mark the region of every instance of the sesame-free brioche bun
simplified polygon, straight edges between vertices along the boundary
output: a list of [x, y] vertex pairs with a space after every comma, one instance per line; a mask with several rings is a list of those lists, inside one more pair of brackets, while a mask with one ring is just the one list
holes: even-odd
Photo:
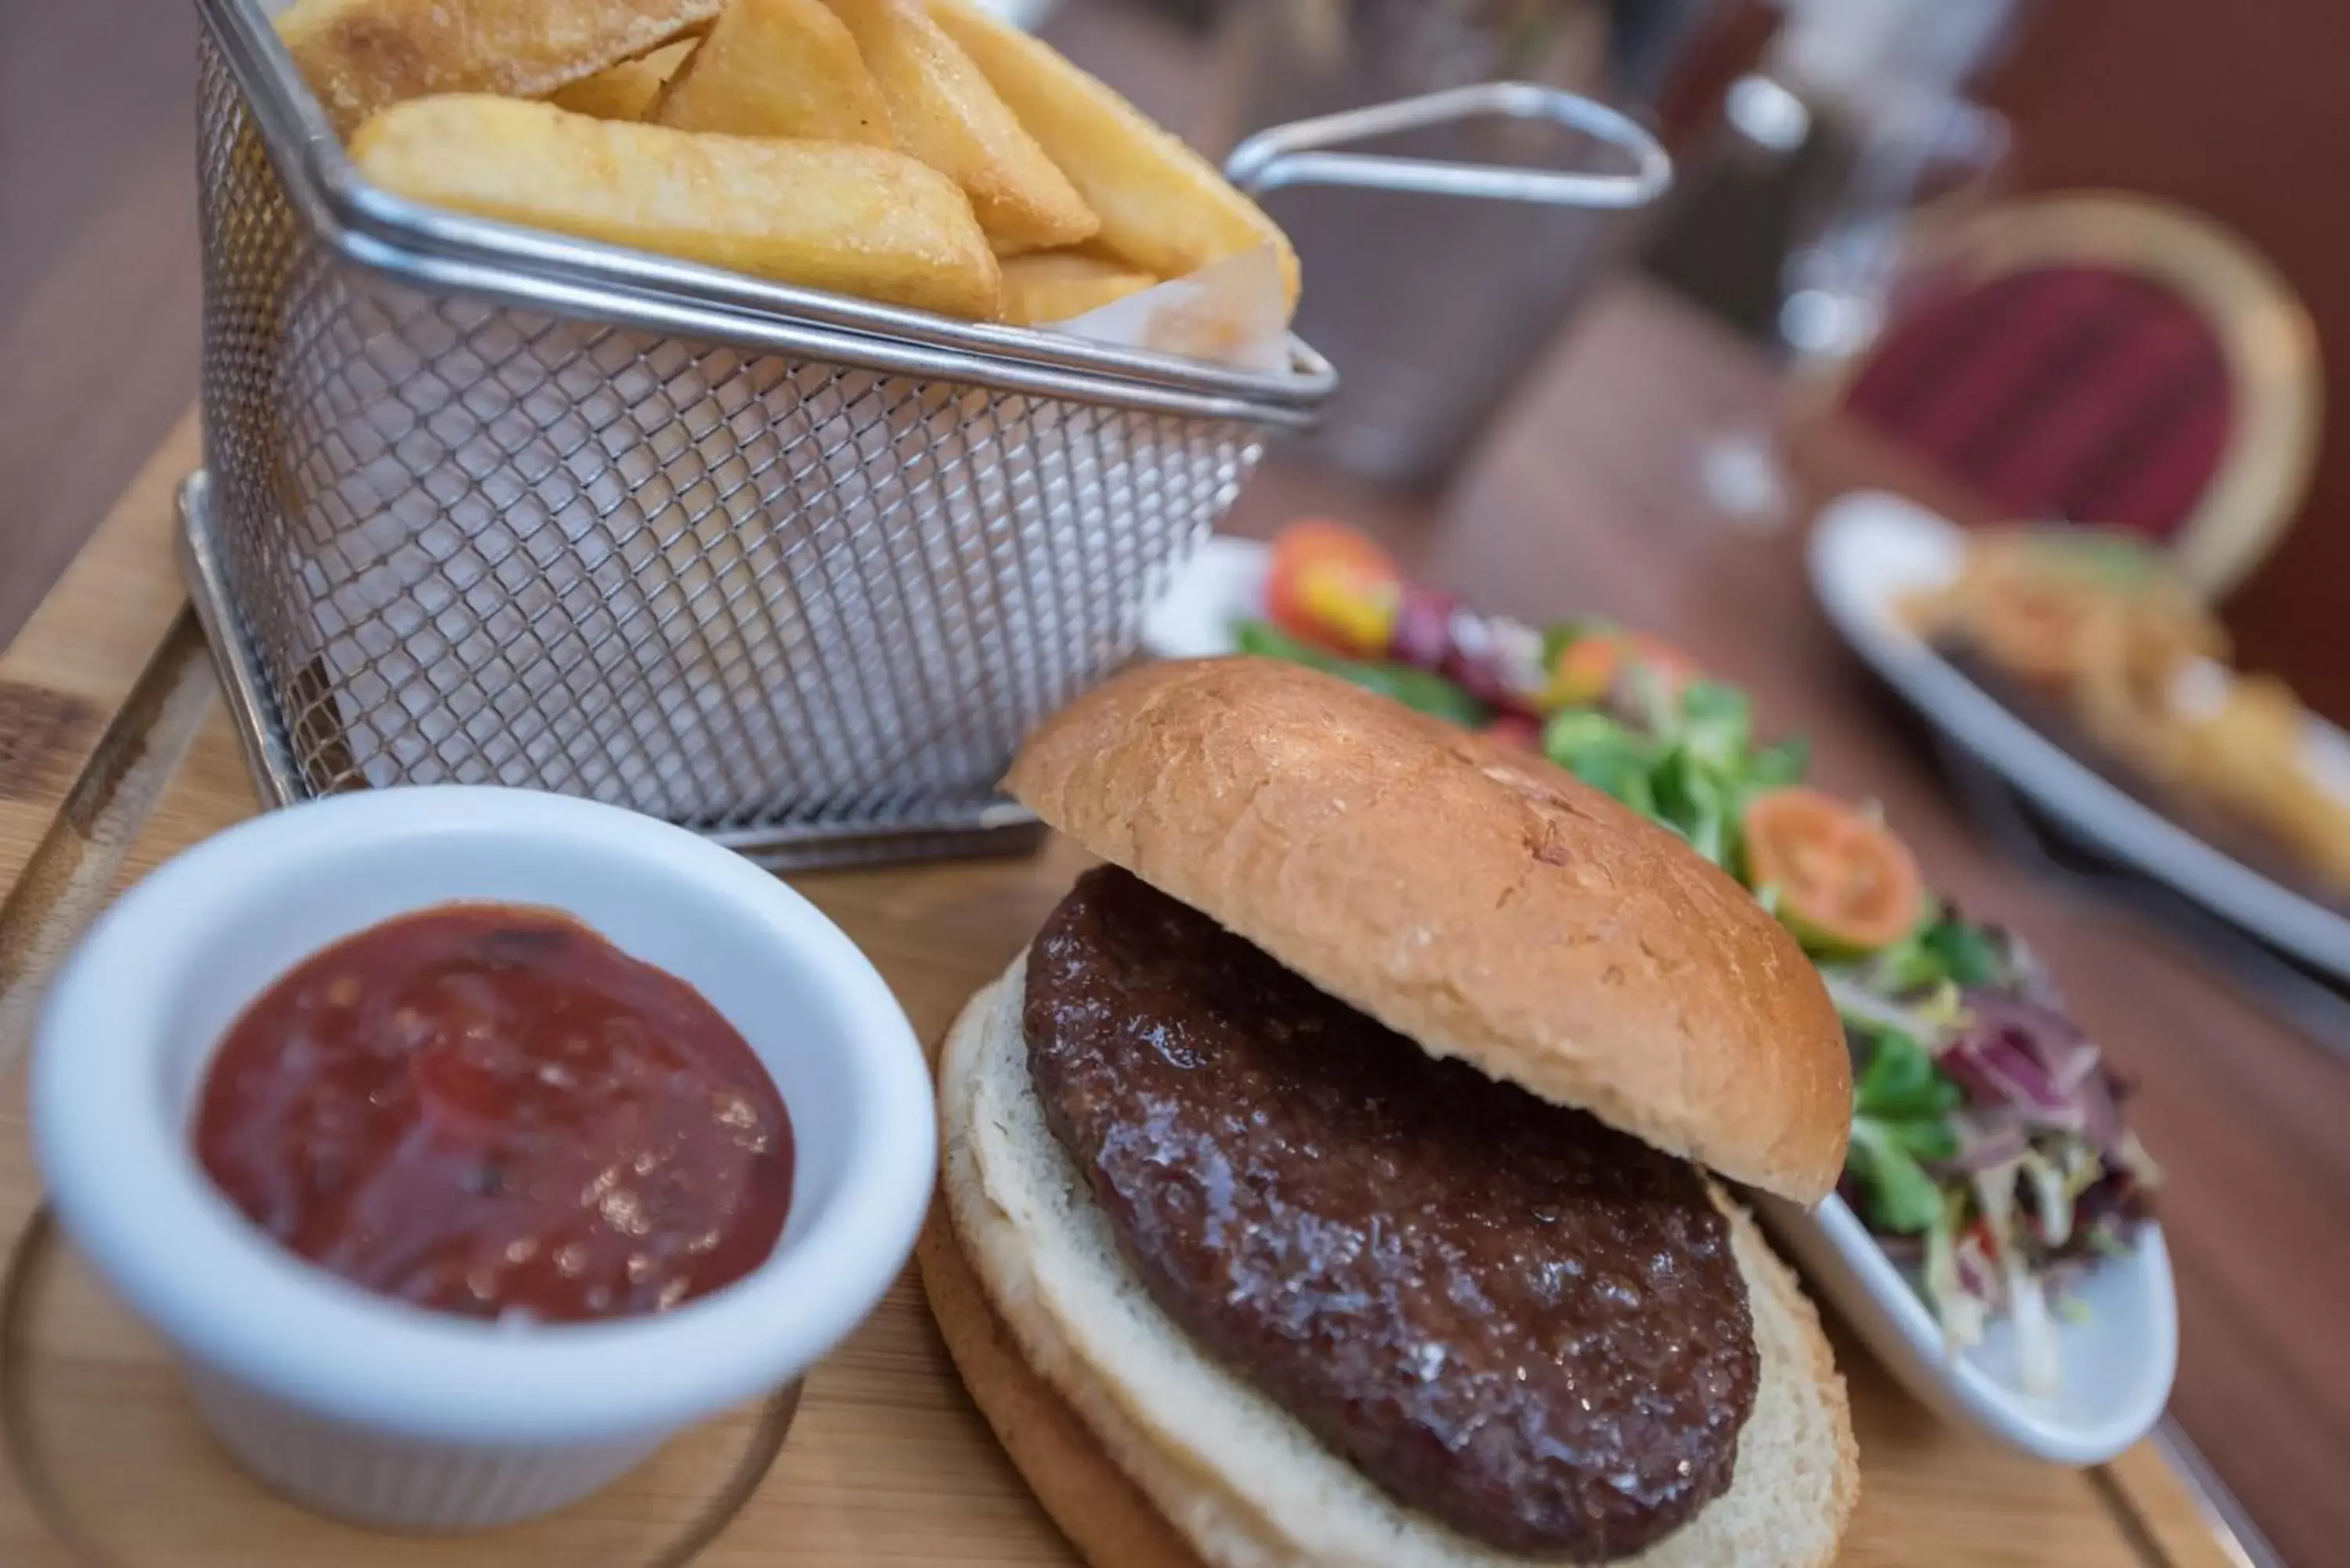
[[1842, 1026], [1817, 973], [1791, 937], [1742, 887], [1673, 836], [1538, 756], [1431, 719], [1326, 675], [1284, 661], [1230, 659], [1144, 665], [1111, 680], [1048, 720], [1020, 750], [1004, 786], [1052, 826], [1252, 942], [1318, 987], [1419, 1044], [1737, 1180], [1803, 1203], [1832, 1191], [1846, 1158], [1853, 1085]]
[[[941, 1194], [918, 1250], [926, 1292], [945, 1341], [972, 1397], [1048, 1512], [1095, 1568], [1527, 1568], [1528, 1561], [1475, 1541], [1393, 1501], [1243, 1376], [1216, 1360], [1159, 1308], [1120, 1252], [1110, 1220], [1052, 1135], [1028, 1073], [1021, 1022], [1024, 962], [974, 998], [951, 1032], [939, 1064], [944, 1144]], [[1845, 1391], [1814, 1311], [1742, 1211], [1719, 1192], [1745, 1290], [1760, 1365], [1754, 1407], [1742, 1430], [1731, 1486], [1677, 1531], [1620, 1564], [1622, 1568], [1826, 1568], [1857, 1499], [1857, 1469]]]

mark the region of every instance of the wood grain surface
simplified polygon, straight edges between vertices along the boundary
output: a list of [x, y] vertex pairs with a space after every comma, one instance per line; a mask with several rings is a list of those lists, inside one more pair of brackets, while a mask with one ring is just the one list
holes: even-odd
[[[196, 1427], [160, 1346], [47, 1238], [25, 1239], [37, 1203], [24, 1128], [20, 1055], [47, 956], [20, 963], [0, 990], [0, 1231], [16, 1250], [3, 1383], [13, 1464], [0, 1480], [0, 1562], [41, 1568], [93, 1561], [125, 1563], [583, 1564], [648, 1562], [732, 1476], [757, 1438], [755, 1411], [690, 1433], [608, 1493], [540, 1524], [453, 1543], [359, 1535], [277, 1503], [235, 1471]], [[182, 846], [255, 809], [235, 740], [170, 592], [168, 471], [189, 457], [183, 432], [126, 496], [0, 668], [42, 699], [73, 697], [96, 722], [60, 730], [0, 818], [0, 862], [15, 877], [0, 919], [0, 950], [50, 956], [109, 894]], [[1062, 1563], [1072, 1560], [955, 1381], [910, 1271], [870, 1322], [812, 1376], [782, 1458], [700, 1560], [716, 1564]], [[2094, 1568], [2215, 1568], [2227, 1560], [2186, 1494], [2150, 1451], [2086, 1474], [2035, 1465], [1931, 1420], [1840, 1335], [1864, 1459], [1864, 1497], [1844, 1561]], [[1000, 970], [1063, 892], [1081, 858], [1060, 842], [1037, 857], [809, 877], [797, 883], [876, 960], [924, 1037], [936, 1038], [971, 992]], [[1555, 505], [1591, 524], [1665, 475], [1579, 464], [1586, 493], [1565, 492], [1546, 465], [1541, 487], [1462, 497], [1457, 524], [1538, 496], [1556, 556], [1395, 510], [1375, 520], [1437, 576], [1473, 574], [1494, 598], [1548, 592], [1661, 622], [1685, 573], [1636, 566], [1637, 552], [1567, 548]], [[1670, 361], [1679, 329], [1650, 296], [1625, 295], [1608, 306], [1578, 352], [1607, 352], [1607, 333], [1627, 331]], [[1243, 521], [1268, 526], [1305, 495], [1341, 495], [1310, 472], [1276, 470]], [[1549, 441], [1507, 434], [1487, 472], [1555, 462]], [[1738, 582], [1744, 598], [1766, 577], [1698, 572], [1691, 580]], [[1613, 400], [1638, 418], [1636, 383], [1616, 380]], [[1653, 541], [1675, 556], [1700, 556], [1692, 538]], [[1697, 650], [1723, 656], [1699, 626]], [[44, 875], [63, 853], [75, 871]]]
[[27, 1027], [40, 981], [106, 897], [140, 821], [177, 769], [209, 701], [209, 669], [173, 564], [171, 541], [175, 483], [199, 458], [195, 421], [190, 415], [171, 431], [17, 639], [0, 656], [0, 1067]]
[[201, 283], [195, 204], [195, 10], [185, 0], [8, 0], [0, 5], [0, 640], [12, 636], [125, 484], [195, 398]]
[[[1752, 687], [1775, 724], [1813, 733], [1833, 784], [1882, 797], [1940, 881], [1976, 909], [2016, 921], [2054, 957], [2085, 1018], [2144, 1086], [2137, 1116], [2173, 1178], [2164, 1203], [2186, 1321], [2177, 1412], [2228, 1482], [2302, 1568], [2334, 1562], [2350, 1532], [2350, 1491], [2333, 1483], [2350, 1442], [2350, 1342], [2337, 1331], [2350, 1275], [2342, 1214], [2350, 1211], [2350, 1070], [2251, 999], [2203, 953], [2126, 911], [2035, 883], [2002, 864], [1958, 814], [1912, 723], [1871, 687], [1808, 605], [1792, 529], [1760, 530], [1714, 515], [1700, 489], [1697, 459], [1709, 438], [1769, 432], [1777, 418], [1777, 382], [1744, 348], [1656, 296], [1634, 289], [1602, 301], [1543, 369], [1451, 495], [1433, 502], [1383, 493], [1333, 474], [1272, 463], [1243, 498], [1234, 525], [1262, 534], [1303, 510], [1336, 511], [1383, 530], [1430, 576], [1492, 607], [1536, 616], [1596, 607], [1678, 637]], [[0, 639], [11, 633], [184, 410], [194, 389], [197, 276], [192, 188], [192, 15], [183, 0], [0, 6]], [[241, 765], [193, 677], [167, 555], [138, 546], [166, 533], [168, 485], [193, 459], [193, 430], [183, 424], [105, 526], [120, 555], [99, 550], [0, 665], [0, 1163], [21, 1158], [12, 1066], [46, 961], [119, 875], [245, 807]], [[861, 920], [918, 1015], [971, 967], [940, 944], [1003, 947], [1014, 913], [1041, 912], [1052, 893], [971, 869], [937, 879], [877, 879], [857, 897], [884, 901]], [[1197, 101], [1198, 53], [1109, 0], [1074, 0], [1054, 28], [1074, 53], [1181, 125]], [[1960, 512], [1969, 504], [1844, 431], [1806, 434], [1804, 475], [1813, 498], [1856, 483], [1889, 484]], [[1880, 1561], [1939, 1562], [1928, 1535], [1909, 1541], [1872, 1500], [1856, 1542]], [[1040, 1526], [978, 1468], [963, 1489], [1012, 1540]], [[36, 1563], [25, 1515], [0, 1476], [0, 1563]], [[113, 722], [125, 708], [171, 717], [161, 732]], [[172, 752], [199, 723], [209, 725], [175, 775]], [[931, 1354], [918, 1333], [881, 1361]], [[823, 1407], [819, 1382], [792, 1464]], [[1996, 1561], [2041, 1561], [2023, 1540]]]
[[[275, 1501], [236, 1472], [197, 1428], [159, 1346], [63, 1253], [45, 1244], [23, 1342], [8, 1346], [14, 1423], [37, 1456], [38, 1501], [78, 1534], [84, 1559], [64, 1549], [18, 1470], [0, 1480], [0, 1563], [56, 1568], [91, 1559], [204, 1568], [308, 1564], [577, 1565], [644, 1561], [730, 1473], [752, 1434], [749, 1411], [688, 1435], [609, 1492], [550, 1521], [467, 1541], [422, 1542], [345, 1531]], [[1063, 1564], [1075, 1562], [961, 1390], [909, 1270], [872, 1320], [812, 1376], [788, 1442], [763, 1486], [698, 1561], [713, 1565]], [[2219, 1568], [2227, 1561], [2160, 1460], [2147, 1452], [2088, 1475], [2033, 1464], [1933, 1422], [1839, 1333], [1835, 1348], [1852, 1386], [1864, 1469], [1864, 1497], [1842, 1561], [1856, 1567], [1915, 1563], [2061, 1568]], [[935, 1040], [971, 992], [1000, 971], [1065, 890], [1082, 857], [1060, 841], [1036, 858], [807, 877], [796, 882], [876, 960], [924, 1037]], [[126, 886], [185, 843], [241, 819], [255, 808], [233, 732], [214, 701], [184, 762], [119, 868]], [[0, 1097], [0, 1235], [19, 1236], [33, 1206], [18, 1079]]]

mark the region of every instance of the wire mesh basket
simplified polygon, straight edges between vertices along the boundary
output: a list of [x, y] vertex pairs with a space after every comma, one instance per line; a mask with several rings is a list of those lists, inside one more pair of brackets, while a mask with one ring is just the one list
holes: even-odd
[[478, 782], [579, 794], [681, 822], [780, 867], [969, 849], [1034, 830], [994, 784], [1027, 729], [1135, 655], [1142, 616], [1170, 574], [1228, 507], [1274, 430], [1307, 421], [1336, 377], [1300, 342], [1278, 372], [1241, 371], [1033, 331], [943, 319], [406, 204], [359, 181], [253, 0], [199, 0], [206, 469], [182, 490], [183, 561], [258, 783], [275, 805], [362, 786]]

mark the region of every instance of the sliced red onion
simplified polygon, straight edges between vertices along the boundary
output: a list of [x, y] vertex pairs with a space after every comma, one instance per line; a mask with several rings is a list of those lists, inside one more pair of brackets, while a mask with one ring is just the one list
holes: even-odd
[[1433, 672], [1440, 671], [1452, 649], [1452, 623], [1458, 602], [1451, 596], [1416, 587], [1405, 587], [1387, 650], [1390, 660]]
[[1541, 632], [1524, 623], [1495, 617], [1488, 623], [1492, 633], [1494, 661], [1507, 695], [1513, 704], [1531, 714], [1537, 713], [1537, 699], [1549, 684], [1549, 675], [1543, 659], [1544, 639]]
[[1449, 623], [1449, 649], [1440, 671], [1467, 691], [1472, 697], [1489, 704], [1500, 704], [1511, 695], [1499, 661], [1497, 642], [1492, 627], [1485, 618], [1463, 608], [1455, 608]]
[[1941, 1049], [1937, 1064], [1979, 1103], [2006, 1103], [2023, 1112], [2033, 1125], [2088, 1133], [2093, 1127], [2117, 1137], [2118, 1113], [2106, 1085], [2096, 1049], [2072, 1022], [2053, 1010], [2016, 997], [1987, 990], [1972, 990], [1961, 995], [1970, 1022]]
[[1960, 1151], [1951, 1160], [1936, 1163], [1936, 1172], [1970, 1176], [2022, 1158], [2030, 1148], [2020, 1117], [2004, 1106], [1963, 1109], [1950, 1119], [1960, 1139]]
[[1993, 1033], [2029, 1053], [2043, 1070], [2059, 1096], [2068, 1096], [2096, 1071], [2099, 1060], [2097, 1049], [2072, 1020], [2053, 1008], [2000, 991], [1979, 989], [1962, 992], [1962, 1002], [1974, 1022], [1974, 1033]]
[[2070, 1127], [2077, 1123], [2076, 1112], [2036, 1058], [2015, 1042], [1996, 1032], [1972, 1028], [1951, 1040], [1937, 1057], [1937, 1064], [1979, 1104], [2008, 1104], [2027, 1114], [2036, 1124]]

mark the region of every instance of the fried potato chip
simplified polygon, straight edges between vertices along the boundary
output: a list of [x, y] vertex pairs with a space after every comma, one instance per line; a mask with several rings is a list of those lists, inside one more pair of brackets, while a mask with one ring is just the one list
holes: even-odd
[[338, 131], [346, 135], [370, 113], [397, 101], [434, 94], [489, 92], [513, 97], [537, 98], [648, 52], [712, 20], [723, 0], [296, 0], [275, 24], [296, 65]]
[[682, 71], [670, 82], [650, 118], [680, 130], [848, 141], [881, 147], [893, 145], [888, 109], [847, 27], [821, 0], [731, 0]]
[[1014, 325], [1033, 326], [1069, 320], [1155, 285], [1159, 279], [1118, 262], [1079, 251], [1033, 252], [1002, 261], [1003, 318]]
[[930, 14], [982, 70], [1025, 130], [1038, 141], [1101, 219], [1095, 243], [1140, 269], [1169, 279], [1259, 244], [1275, 245], [1287, 300], [1293, 306], [1300, 286], [1295, 249], [1269, 217], [1180, 140], [1159, 128], [1125, 99], [1040, 41], [1012, 28], [966, 0], [929, 0]]
[[639, 58], [624, 61], [556, 90], [548, 99], [559, 108], [600, 119], [635, 120], [646, 119], [665, 84], [671, 80], [696, 48], [696, 40], [682, 39]]
[[660, 253], [786, 282], [962, 317], [993, 317], [999, 312], [999, 266], [961, 191], [946, 177], [893, 151], [846, 143], [730, 137], [581, 116], [546, 103], [460, 94], [397, 104], [365, 121], [350, 140], [350, 156], [363, 175], [400, 196], [481, 215]]
[[1042, 248], [1083, 240], [1098, 227], [1095, 213], [991, 87], [986, 77], [914, 0], [826, 0], [851, 33], [887, 103], [898, 148], [954, 179], [970, 198], [982, 227], [1002, 249]]

